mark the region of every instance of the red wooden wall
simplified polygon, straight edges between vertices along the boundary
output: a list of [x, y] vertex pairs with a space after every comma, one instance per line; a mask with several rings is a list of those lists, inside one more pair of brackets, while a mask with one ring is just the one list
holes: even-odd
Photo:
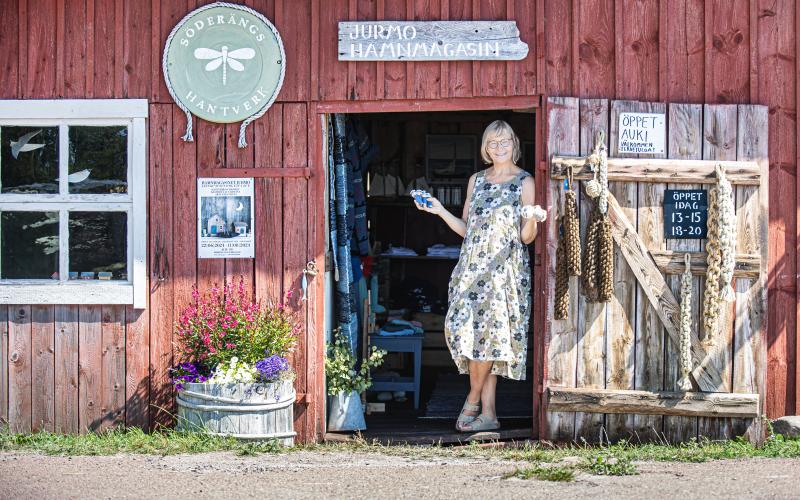
[[[168, 32], [187, 11], [208, 2], [189, 0], [1, 0], [0, 9], [0, 98], [147, 98], [150, 102], [149, 136], [150, 222], [149, 247], [151, 290], [149, 310], [142, 312], [128, 308], [11, 306], [0, 308], [0, 418], [8, 418], [14, 429], [47, 428], [69, 430], [123, 422], [146, 426], [167, 420], [160, 408], [170, 409], [166, 369], [173, 363], [171, 328], [192, 287], [244, 275], [259, 296], [278, 299], [289, 289], [298, 292], [301, 269], [313, 257], [321, 264], [322, 177], [257, 179], [258, 258], [251, 260], [196, 260], [194, 235], [195, 179], [215, 168], [321, 166], [316, 101], [333, 102], [553, 95], [658, 101], [767, 104], [770, 109], [770, 229], [768, 413], [772, 416], [795, 413], [798, 400], [797, 367], [798, 259], [797, 120], [799, 13], [791, 0], [556, 0], [318, 0], [250, 0], [243, 2], [268, 16], [283, 36], [289, 69], [276, 105], [248, 130], [248, 148], [240, 151], [235, 145], [238, 127], [196, 122], [194, 143], [180, 142], [186, 120], [172, 103], [161, 76], [161, 52]], [[337, 62], [336, 57], [337, 21], [375, 19], [516, 19], [530, 56], [519, 62]], [[294, 360], [300, 371], [298, 391], [307, 395], [297, 410], [296, 426], [305, 440], [319, 436], [323, 409], [321, 352], [322, 289], [315, 284], [308, 302], [292, 304], [307, 324]]]

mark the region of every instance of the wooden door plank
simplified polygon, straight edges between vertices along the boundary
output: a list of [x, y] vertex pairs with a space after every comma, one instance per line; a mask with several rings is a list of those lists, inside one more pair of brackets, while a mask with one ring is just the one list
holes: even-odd
[[17, 433], [31, 432], [31, 419], [32, 405], [31, 390], [32, 378], [31, 365], [32, 361], [31, 328], [31, 307], [23, 305], [9, 307], [9, 358], [9, 387], [8, 391], [9, 405], [8, 415], [10, 432]]
[[[690, 271], [695, 275], [705, 275], [707, 271], [707, 253], [698, 251], [665, 250], [667, 251], [651, 251], [651, 255], [659, 268], [663, 273], [675, 275], [683, 273], [685, 268], [684, 256], [688, 253], [690, 257]], [[749, 253], [737, 253], [735, 257], [736, 261], [733, 277], [759, 278], [761, 272], [761, 255]], [[694, 189], [687, 186], [696, 186], [699, 190], [699, 185], [676, 184], [670, 185], [670, 189]]]
[[78, 415], [79, 401], [78, 387], [79, 369], [79, 317], [78, 313], [79, 307], [74, 305], [57, 305], [54, 312], [55, 344], [55, 433], [79, 433], [79, 419]]
[[[636, 294], [637, 286], [633, 272], [620, 251], [614, 251], [614, 294], [607, 305], [606, 374], [606, 387], [610, 389], [634, 390], [636, 325]], [[615, 197], [623, 209], [622, 215], [630, 221], [635, 233], [637, 221], [637, 184], [629, 182], [609, 182], [609, 193]], [[618, 154], [618, 125], [620, 112], [638, 111], [642, 103], [631, 101], [612, 101], [611, 108], [610, 138], [609, 156], [618, 157], [635, 157], [638, 155]], [[610, 415], [605, 418], [608, 437], [613, 441], [631, 438], [628, 430], [633, 424], [633, 416]]]
[[[275, 303], [283, 301], [283, 217], [276, 218], [272, 215], [283, 205], [283, 178], [270, 178], [256, 180], [256, 202], [255, 213], [256, 221], [262, 221], [256, 234], [255, 283], [256, 297], [260, 300]], [[263, 118], [254, 123], [255, 145], [255, 160], [257, 165], [282, 165], [283, 159], [282, 140], [269, 140], [283, 135], [283, 104], [276, 104], [270, 109]]]
[[55, 389], [54, 326], [54, 307], [49, 305], [39, 305], [31, 307], [32, 363], [32, 418], [31, 428], [33, 432], [42, 431], [54, 432], [55, 408]]
[[[733, 105], [704, 105], [703, 158], [707, 160], [736, 160], [737, 134], [737, 107]], [[721, 385], [715, 390], [727, 392], [731, 390], [732, 374], [732, 357], [734, 326], [735, 303], [720, 302], [719, 332], [715, 337], [714, 343], [707, 349], [710, 362], [717, 368], [721, 375]], [[703, 417], [698, 422], [698, 430], [699, 436], [706, 436], [710, 438], [728, 438], [732, 436], [731, 420], [727, 419], [710, 419]]]
[[[643, 288], [641, 284], [637, 288], [636, 302], [637, 306], [636, 325], [634, 387], [638, 390], [656, 391], [663, 389], [664, 359], [663, 355], [665, 331], [656, 310], [648, 302]], [[664, 234], [663, 201], [666, 184], [660, 183], [638, 183], [638, 232], [648, 251], [666, 249]], [[644, 416], [634, 415], [632, 431], [637, 437], [636, 441], [660, 441], [663, 429], [663, 418], [656, 416]], [[666, 114], [666, 105], [662, 103], [642, 103], [639, 112]], [[663, 159], [667, 154], [655, 155]]]
[[[668, 122], [668, 157], [678, 159], [698, 159], [702, 157], [702, 106], [698, 104], [670, 104]], [[697, 417], [665, 416], [663, 434], [667, 441], [673, 443], [684, 442], [697, 437]], [[667, 335], [664, 344], [665, 356], [664, 389], [678, 391], [680, 374], [680, 344], [675, 342]], [[702, 324], [698, 321], [702, 297], [699, 275], [692, 278], [692, 338], [698, 338], [698, 327]], [[700, 240], [679, 239], [669, 239], [666, 247], [680, 257], [685, 251], [699, 252], [701, 245]], [[681, 280], [679, 275], [666, 277], [674, 296], [680, 298]], [[670, 184], [669, 189], [700, 189], [700, 184]], [[702, 266], [705, 270], [705, 258]]]
[[[737, 244], [736, 251], [757, 254], [763, 257], [761, 264], [761, 276], [753, 279], [736, 278], [736, 308], [733, 363], [733, 392], [759, 393], [762, 409], [766, 390], [766, 286], [766, 260], [768, 248], [768, 226], [766, 197], [761, 197], [762, 191], [767, 190], [768, 162], [768, 109], [764, 106], [738, 106], [737, 159], [752, 159], [760, 162], [765, 180], [761, 187], [739, 187], [735, 189], [737, 216]], [[733, 435], [747, 434], [752, 442], [763, 442], [765, 429], [760, 418], [749, 420], [735, 419]]]
[[[290, 361], [292, 365], [299, 368], [295, 385], [298, 392], [308, 393], [307, 366], [308, 368], [307, 346], [312, 334], [307, 327], [307, 304], [301, 300], [301, 286], [302, 272], [308, 259], [308, 179], [286, 179], [283, 183], [283, 238], [284, 244], [283, 277], [284, 289], [292, 292], [292, 298], [288, 302], [288, 307], [297, 314], [297, 319], [302, 325], [298, 335], [297, 344]], [[284, 104], [283, 127], [284, 165], [291, 167], [307, 163], [308, 120], [306, 104]], [[314, 438], [306, 433], [314, 426], [304, 404], [295, 407], [295, 429], [301, 442]]]
[[[606, 311], [605, 304], [588, 302], [583, 294], [578, 293], [577, 346], [577, 361], [576, 387], [605, 388], [605, 359]], [[580, 104], [580, 155], [591, 154], [598, 131], [604, 131], [608, 147], [609, 102], [605, 99], [581, 99]], [[602, 440], [602, 434], [605, 423], [605, 416], [600, 414], [577, 412], [575, 416], [575, 441], [594, 443]], [[581, 241], [585, 241], [586, 229], [594, 203], [585, 193], [576, 181], [575, 188], [579, 193], [581, 232]]]
[[101, 313], [102, 343], [102, 358], [101, 362], [102, 372], [101, 413], [103, 418], [99, 429], [107, 429], [125, 424], [125, 399], [126, 395], [125, 382], [125, 363], [124, 306], [102, 306]]
[[[577, 278], [573, 277], [570, 281], [570, 311], [567, 319], [548, 321], [545, 330], [545, 339], [544, 354], [546, 362], [545, 380], [547, 386], [567, 387], [576, 387], [577, 339]], [[579, 100], [575, 98], [550, 98], [548, 108], [548, 154], [578, 154], [580, 146], [580, 131]], [[546, 294], [548, 320], [554, 317], [555, 254], [558, 240], [558, 222], [551, 217], [546, 223], [548, 266], [546, 270], [548, 278]], [[546, 438], [557, 441], [571, 441], [574, 437], [575, 417], [573, 413], [557, 412], [547, 412]], [[557, 213], [556, 205], [562, 203], [564, 197], [560, 195], [562, 183], [558, 181], [550, 181], [550, 188], [548, 192], [547, 206], [553, 207], [552, 213]]]
[[79, 313], [79, 432], [96, 431], [99, 427], [102, 421], [101, 405], [102, 401], [102, 341], [101, 306], [79, 306]]
[[[683, 183], [716, 184], [715, 166], [719, 164], [724, 167], [731, 184], [758, 186], [760, 181], [760, 166], [754, 161], [718, 161], [694, 159], [622, 158], [608, 158], [608, 181], [644, 182], [655, 183]], [[578, 180], [587, 180], [593, 178], [593, 174], [586, 162], [586, 158], [582, 156], [573, 157], [560, 155], [552, 158], [550, 175], [554, 179], [564, 179], [568, 168], [573, 167], [573, 177]]]

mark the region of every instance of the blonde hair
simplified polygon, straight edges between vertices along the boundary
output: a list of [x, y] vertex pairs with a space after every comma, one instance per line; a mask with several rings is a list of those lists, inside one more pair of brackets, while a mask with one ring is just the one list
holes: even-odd
[[482, 159], [486, 165], [493, 163], [488, 153], [488, 143], [491, 138], [506, 134], [510, 136], [512, 140], [512, 158], [514, 163], [518, 162], [521, 156], [521, 151], [519, 138], [508, 123], [502, 120], [496, 120], [488, 125], [483, 134], [480, 151]]

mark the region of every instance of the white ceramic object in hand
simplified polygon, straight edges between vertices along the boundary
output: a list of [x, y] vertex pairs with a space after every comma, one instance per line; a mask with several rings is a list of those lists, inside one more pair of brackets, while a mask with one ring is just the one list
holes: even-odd
[[526, 219], [534, 218], [537, 222], [541, 222], [545, 221], [547, 216], [547, 212], [538, 205], [533, 206], [531, 205], [526, 205], [522, 207], [521, 212], [522, 217]]

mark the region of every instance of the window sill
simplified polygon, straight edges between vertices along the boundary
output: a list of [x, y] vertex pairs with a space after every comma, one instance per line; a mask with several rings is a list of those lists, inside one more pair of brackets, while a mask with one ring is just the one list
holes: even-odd
[[69, 282], [60, 284], [0, 284], [0, 304], [33, 304], [88, 305], [132, 305], [134, 301], [134, 286], [129, 283], [92, 283]]

